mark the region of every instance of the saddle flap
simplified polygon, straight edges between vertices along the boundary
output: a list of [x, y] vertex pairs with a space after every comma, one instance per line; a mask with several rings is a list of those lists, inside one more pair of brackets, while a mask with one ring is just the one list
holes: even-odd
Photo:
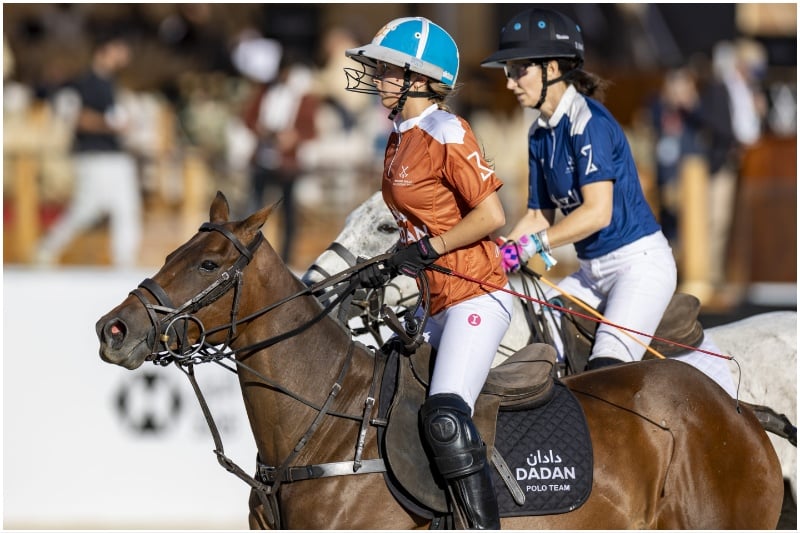
[[[411, 357], [401, 355], [398, 360], [397, 387], [389, 413], [388, 423], [385, 433], [385, 450], [387, 462], [392, 475], [403, 489], [420, 503], [437, 512], [446, 512], [448, 508], [444, 481], [434, 474], [434, 470], [425, 450], [420, 429], [418, 412], [426, 396], [426, 386], [416, 377]], [[422, 366], [427, 366], [421, 363], [430, 359], [431, 353], [430, 345], [426, 343], [417, 349], [413, 357]]]

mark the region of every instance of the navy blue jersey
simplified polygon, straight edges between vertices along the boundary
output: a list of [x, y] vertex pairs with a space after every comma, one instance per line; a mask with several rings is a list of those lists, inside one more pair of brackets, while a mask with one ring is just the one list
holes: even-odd
[[621, 127], [605, 107], [598, 102], [577, 92], [574, 87], [570, 85], [549, 122], [541, 117], [531, 126], [529, 142], [529, 192], [528, 207], [532, 209], [560, 209], [565, 216], [582, 204], [581, 188], [585, 185], [604, 180], [613, 180], [613, 210], [610, 224], [600, 231], [574, 244], [579, 258], [584, 259], [596, 258], [657, 231], [660, 227], [646, 201], [628, 142]]

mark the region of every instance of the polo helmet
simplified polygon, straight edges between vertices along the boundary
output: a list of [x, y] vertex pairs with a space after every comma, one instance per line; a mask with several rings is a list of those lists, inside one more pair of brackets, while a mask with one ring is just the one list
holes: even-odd
[[560, 12], [539, 8], [531, 8], [516, 15], [501, 29], [499, 49], [481, 62], [481, 66], [491, 68], [500, 68], [510, 61], [526, 59], [543, 60], [562, 58], [576, 58], [582, 65], [584, 58], [584, 44], [580, 26], [571, 19]]
[[456, 43], [443, 28], [423, 17], [405, 17], [392, 20], [379, 31], [370, 43], [360, 47], [346, 50], [345, 55], [372, 68], [380, 61], [404, 68], [423, 75], [451, 87], [456, 83], [459, 66], [459, 53]]

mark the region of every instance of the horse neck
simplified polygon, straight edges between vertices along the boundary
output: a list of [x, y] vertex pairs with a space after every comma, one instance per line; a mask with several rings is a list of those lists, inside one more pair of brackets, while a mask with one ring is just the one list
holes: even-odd
[[[265, 385], [261, 377], [245, 370], [239, 370], [240, 384], [254, 436], [262, 459], [266, 461], [280, 461], [287, 456], [319, 412], [304, 404], [300, 399], [319, 407], [324, 404], [341, 373], [351, 348], [353, 352], [342, 388], [330, 410], [357, 415], [372, 376], [369, 354], [361, 347], [353, 349], [351, 335], [339, 322], [326, 315], [317, 323], [295, 335], [245, 357], [243, 363], [255, 372], [270, 379], [291, 395]], [[322, 310], [320, 303], [311, 295], [304, 295], [290, 300], [248, 324], [231, 347], [248, 346], [290, 331], [317, 317]], [[245, 290], [251, 299], [263, 306], [291, 296], [303, 290], [305, 286], [286, 268], [265, 270], [257, 261], [254, 266], [258, 276], [245, 280]], [[326, 433], [330, 423], [320, 427], [320, 432]], [[332, 443], [326, 441], [326, 448]]]

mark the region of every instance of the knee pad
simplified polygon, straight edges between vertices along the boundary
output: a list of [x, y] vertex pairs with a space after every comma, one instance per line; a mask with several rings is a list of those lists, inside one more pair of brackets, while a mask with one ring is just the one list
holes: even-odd
[[428, 398], [423, 405], [420, 413], [423, 435], [435, 464], [441, 475], [447, 479], [463, 477], [482, 469], [486, 462], [486, 449], [472, 421], [470, 408], [462, 398], [455, 394], [438, 394]]

